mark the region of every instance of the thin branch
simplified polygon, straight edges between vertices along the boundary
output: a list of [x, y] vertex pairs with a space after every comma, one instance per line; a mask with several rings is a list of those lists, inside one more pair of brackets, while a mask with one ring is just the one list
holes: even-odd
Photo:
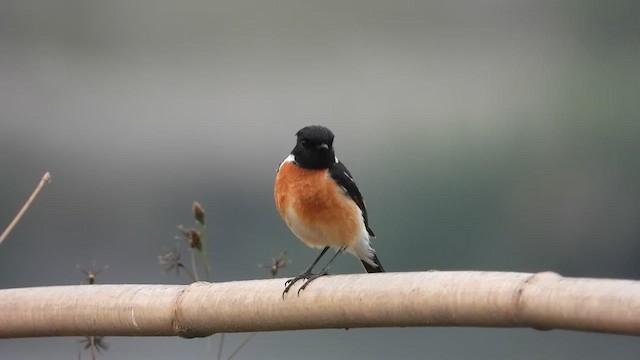
[[0, 237], [0, 244], [2, 244], [6, 238], [21, 218], [30, 206], [39, 193], [46, 183], [51, 183], [51, 176], [49, 172], [46, 172], [33, 192], [26, 202], [5, 230]]
[[227, 360], [231, 360], [249, 341], [258, 333], [254, 332], [250, 334], [244, 339], [244, 340], [234, 351], [227, 359]]
[[51, 336], [160, 336], [205, 337], [214, 333], [268, 331], [331, 328], [436, 326], [511, 327], [531, 327], [537, 329], [558, 329], [640, 335], [640, 281], [604, 279], [565, 278], [553, 273], [448, 272], [429, 272], [340, 275], [319, 278], [298, 296], [296, 288], [282, 300], [284, 279], [255, 280], [217, 283], [198, 282], [188, 285], [107, 285], [43, 287], [0, 290], [0, 338]]

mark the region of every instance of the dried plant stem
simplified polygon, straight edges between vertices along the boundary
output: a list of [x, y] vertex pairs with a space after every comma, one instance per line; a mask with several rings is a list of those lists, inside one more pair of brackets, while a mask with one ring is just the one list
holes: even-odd
[[95, 337], [91, 335], [89, 340], [90, 342], [91, 358], [92, 360], [96, 360], [96, 352]]
[[13, 220], [8, 226], [5, 230], [0, 237], [0, 244], [4, 243], [3, 242], [18, 222], [30, 206], [39, 193], [46, 183], [51, 182], [51, 176], [49, 172], [46, 172], [33, 192], [24, 205]]
[[207, 251], [206, 230], [206, 225], [202, 225], [202, 237], [203, 239], [202, 244], [202, 248], [200, 252], [201, 259], [205, 272], [206, 277], [206, 281], [210, 281], [211, 279], [211, 268], [207, 255]]
[[[190, 259], [192, 270], [192, 274], [190, 274], [194, 281], [200, 281], [199, 278], [198, 274], [197, 269], [195, 258], [195, 250], [190, 248], [189, 250], [190, 254]], [[187, 270], [186, 267], [185, 270]]]
[[224, 343], [225, 333], [221, 333], [220, 336], [220, 341], [218, 349], [217, 358], [217, 360], [221, 360], [222, 356], [223, 347]]
[[196, 278], [188, 268], [181, 264], [181, 268], [188, 274], [192, 281], [195, 281], [193, 282], [200, 281], [196, 279]]
[[245, 339], [234, 351], [227, 359], [227, 360], [231, 360], [249, 341], [258, 333], [254, 332], [250, 334], [245, 338]]

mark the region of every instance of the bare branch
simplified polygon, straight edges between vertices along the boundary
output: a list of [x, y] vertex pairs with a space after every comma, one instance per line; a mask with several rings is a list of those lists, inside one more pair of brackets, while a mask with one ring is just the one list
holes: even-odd
[[295, 290], [283, 300], [284, 279], [259, 280], [216, 283], [197, 282], [186, 286], [174, 285], [107, 285], [47, 287], [0, 290], [0, 338], [51, 336], [165, 336], [202, 337], [216, 333], [331, 328], [431, 326], [532, 327], [538, 329], [560, 329], [640, 335], [640, 282], [628, 280], [565, 278], [553, 273], [445, 272], [416, 272], [329, 276], [318, 279], [298, 297]]
[[7, 227], [0, 237], [0, 244], [2, 244], [6, 238], [21, 218], [30, 206], [41, 190], [45, 184], [51, 182], [51, 176], [49, 172], [46, 172], [43, 176], [39, 183], [36, 187], [31, 195], [15, 217]]

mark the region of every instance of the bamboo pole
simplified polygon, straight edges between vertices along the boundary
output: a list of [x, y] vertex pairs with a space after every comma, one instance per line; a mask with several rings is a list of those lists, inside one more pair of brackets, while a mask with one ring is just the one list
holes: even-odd
[[565, 278], [553, 273], [447, 272], [428, 272], [364, 274], [329, 276], [318, 279], [297, 296], [298, 285], [283, 299], [284, 279], [257, 280], [216, 283], [197, 282], [190, 285], [105, 285], [44, 287], [0, 290], [0, 338], [55, 336], [164, 336], [201, 337], [216, 333], [332, 328], [429, 326], [528, 327], [539, 329], [559, 329], [640, 335], [640, 282], [628, 280]]

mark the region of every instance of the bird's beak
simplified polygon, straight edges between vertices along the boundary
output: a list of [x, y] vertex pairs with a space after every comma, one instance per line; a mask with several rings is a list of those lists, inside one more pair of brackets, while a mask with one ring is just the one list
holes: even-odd
[[319, 149], [323, 149], [327, 150], [329, 148], [328, 144], [324, 143], [321, 144], [316, 147]]

